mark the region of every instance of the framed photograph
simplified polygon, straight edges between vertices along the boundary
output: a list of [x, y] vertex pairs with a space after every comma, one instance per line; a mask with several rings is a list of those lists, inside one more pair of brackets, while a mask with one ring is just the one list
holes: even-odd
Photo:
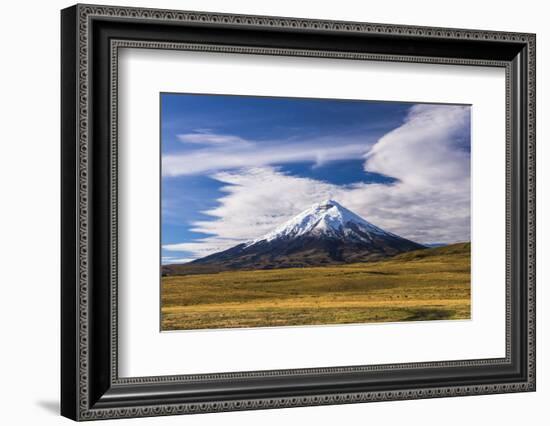
[[535, 391], [535, 35], [502, 32], [115, 7], [78, 5], [62, 10], [62, 369], [61, 412], [74, 421], [529, 391]]

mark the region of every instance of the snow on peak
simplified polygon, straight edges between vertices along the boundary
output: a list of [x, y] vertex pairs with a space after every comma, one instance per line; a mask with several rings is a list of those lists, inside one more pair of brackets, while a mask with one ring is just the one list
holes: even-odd
[[377, 227], [344, 207], [334, 200], [329, 199], [314, 204], [309, 208], [305, 210], [267, 234], [261, 237], [246, 243], [247, 247], [251, 246], [259, 242], [269, 242], [278, 239], [290, 239], [304, 236], [336, 238], [350, 240], [357, 240], [361, 241], [370, 240], [375, 236], [389, 236], [394, 237], [396, 236]]

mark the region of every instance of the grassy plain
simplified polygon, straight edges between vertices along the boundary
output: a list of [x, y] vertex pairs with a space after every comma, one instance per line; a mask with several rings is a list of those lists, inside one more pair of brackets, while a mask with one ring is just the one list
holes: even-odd
[[406, 253], [384, 261], [316, 267], [262, 270], [242, 270], [205, 274], [162, 276], [161, 309], [161, 330], [201, 329], [360, 323], [463, 319], [470, 319], [470, 243], [463, 243], [440, 248], [422, 250]]

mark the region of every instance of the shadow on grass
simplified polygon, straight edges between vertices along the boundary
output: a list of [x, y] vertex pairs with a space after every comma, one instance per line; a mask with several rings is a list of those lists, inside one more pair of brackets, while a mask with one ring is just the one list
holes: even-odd
[[451, 319], [455, 314], [455, 310], [441, 309], [425, 309], [422, 308], [410, 310], [410, 315], [403, 321], [419, 321], [438, 320], [442, 320]]

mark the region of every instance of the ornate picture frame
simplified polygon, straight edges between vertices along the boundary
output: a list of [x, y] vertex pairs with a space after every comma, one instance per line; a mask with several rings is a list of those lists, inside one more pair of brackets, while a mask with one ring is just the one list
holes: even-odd
[[[61, 12], [62, 84], [62, 153], [62, 267], [61, 300], [62, 339], [61, 414], [75, 420], [153, 416], [348, 403], [535, 391], [535, 34], [517, 33], [224, 14], [88, 5], [76, 5]], [[118, 224], [117, 124], [118, 56], [119, 48], [183, 50], [263, 55], [496, 67], [506, 70], [506, 213], [506, 304], [506, 357], [500, 358], [375, 365], [333, 366], [317, 368], [142, 377], [119, 377], [117, 294]]]

